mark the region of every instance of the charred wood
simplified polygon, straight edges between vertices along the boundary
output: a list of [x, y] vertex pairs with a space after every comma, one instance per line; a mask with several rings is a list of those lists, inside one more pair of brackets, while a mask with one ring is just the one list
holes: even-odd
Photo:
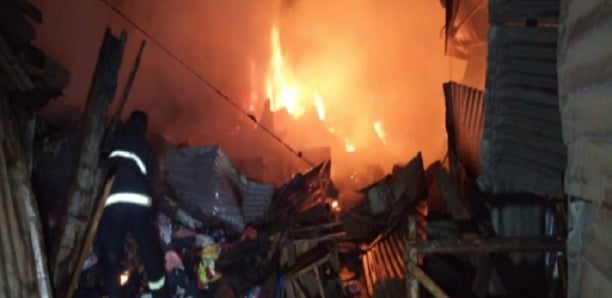
[[122, 32], [121, 38], [115, 38], [108, 28], [105, 34], [81, 124], [81, 140], [79, 158], [79, 163], [68, 198], [67, 207], [60, 228], [59, 244], [54, 250], [52, 265], [54, 274], [53, 278], [57, 296], [65, 296], [66, 290], [70, 277], [70, 273], [76, 270], [77, 261], [83, 246], [83, 242], [89, 223], [104, 177], [99, 165], [100, 149], [105, 130], [105, 121], [106, 111], [115, 94], [117, 83], [118, 71], [122, 61], [126, 40], [126, 33]]

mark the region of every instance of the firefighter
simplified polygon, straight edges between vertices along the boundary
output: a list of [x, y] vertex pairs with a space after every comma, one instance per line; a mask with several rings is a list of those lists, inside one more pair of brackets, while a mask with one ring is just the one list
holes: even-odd
[[126, 236], [129, 231], [137, 243], [139, 254], [147, 275], [149, 289], [154, 297], [168, 297], [161, 245], [154, 226], [155, 218], [152, 208], [154, 193], [158, 172], [157, 157], [153, 148], [146, 138], [147, 116], [143, 111], [134, 111], [128, 120], [113, 137], [108, 157], [111, 164], [111, 173], [114, 177], [98, 228], [98, 243], [104, 286], [111, 298], [121, 296], [120, 274]]

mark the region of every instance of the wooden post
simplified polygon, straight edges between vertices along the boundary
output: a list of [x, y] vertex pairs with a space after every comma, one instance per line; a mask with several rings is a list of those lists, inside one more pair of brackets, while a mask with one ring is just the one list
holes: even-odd
[[59, 244], [54, 250], [52, 265], [53, 266], [55, 290], [58, 297], [65, 297], [67, 288], [69, 284], [71, 272], [81, 269], [76, 268], [95, 203], [103, 178], [99, 165], [100, 147], [104, 136], [106, 111], [116, 92], [118, 70], [121, 64], [126, 40], [126, 33], [122, 32], [121, 38], [116, 39], [107, 28], [105, 33], [87, 102], [81, 124], [81, 140], [79, 158], [79, 164], [68, 197], [67, 208], [60, 225]]
[[501, 238], [479, 239], [469, 239], [443, 240], [421, 241], [410, 242], [406, 244], [421, 253], [430, 254], [452, 254], [491, 253], [526, 252], [549, 251], [565, 251], [565, 239], [558, 237], [542, 236], [544, 237], [515, 237]]
[[[413, 249], [410, 245], [406, 245], [406, 251], [408, 258], [405, 262], [405, 272], [407, 296], [409, 298], [416, 298], [420, 297], [419, 292], [420, 291], [418, 282], [417, 278], [408, 268], [410, 263], [418, 264], [418, 255], [417, 250]], [[416, 241], [417, 237], [417, 226], [416, 219], [413, 214], [408, 219], [408, 237], [409, 241]]]

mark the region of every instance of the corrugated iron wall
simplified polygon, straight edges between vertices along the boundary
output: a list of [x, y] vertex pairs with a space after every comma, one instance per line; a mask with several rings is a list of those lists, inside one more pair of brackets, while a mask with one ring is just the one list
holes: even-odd
[[454, 154], [460, 163], [467, 167], [472, 173], [478, 174], [480, 170], [480, 159], [481, 143], [484, 121], [484, 92], [476, 89], [453, 82], [444, 83], [444, 91], [445, 95], [447, 132], [449, 136], [449, 149], [454, 150]]
[[485, 118], [481, 158], [481, 175], [478, 180], [479, 185], [484, 191], [496, 194], [509, 194], [523, 192], [529, 192], [543, 196], [563, 198], [563, 174], [566, 162], [566, 151], [562, 138], [557, 86], [556, 54], [558, 33], [557, 24], [558, 1], [490, 1], [490, 19], [488, 64], [485, 97]]
[[570, 231], [568, 235], [569, 297], [609, 297], [612, 290], [612, 235], [612, 171], [612, 93], [612, 2], [603, 0], [562, 0], [558, 61], [560, 103], [562, 115], [564, 141], [568, 148], [568, 165], [565, 174], [565, 192], [572, 197], [569, 207]]

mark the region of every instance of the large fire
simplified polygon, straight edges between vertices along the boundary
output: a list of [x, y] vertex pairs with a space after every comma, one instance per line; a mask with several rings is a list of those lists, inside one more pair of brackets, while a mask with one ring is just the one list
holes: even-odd
[[[344, 150], [349, 153], [353, 153], [357, 150], [355, 145], [349, 140], [350, 136], [346, 135], [342, 135], [338, 133], [334, 124], [335, 118], [326, 111], [326, 98], [315, 88], [299, 80], [294, 71], [284, 58], [279, 29], [277, 26], [272, 26], [270, 37], [271, 47], [271, 56], [268, 74], [266, 80], [266, 95], [270, 102], [270, 109], [275, 112], [284, 109], [294, 118], [298, 119], [311, 107], [315, 107], [319, 120], [326, 125], [328, 131], [344, 140]], [[371, 125], [374, 131], [383, 144], [387, 143], [385, 130], [384, 132], [382, 121], [376, 121]]]

